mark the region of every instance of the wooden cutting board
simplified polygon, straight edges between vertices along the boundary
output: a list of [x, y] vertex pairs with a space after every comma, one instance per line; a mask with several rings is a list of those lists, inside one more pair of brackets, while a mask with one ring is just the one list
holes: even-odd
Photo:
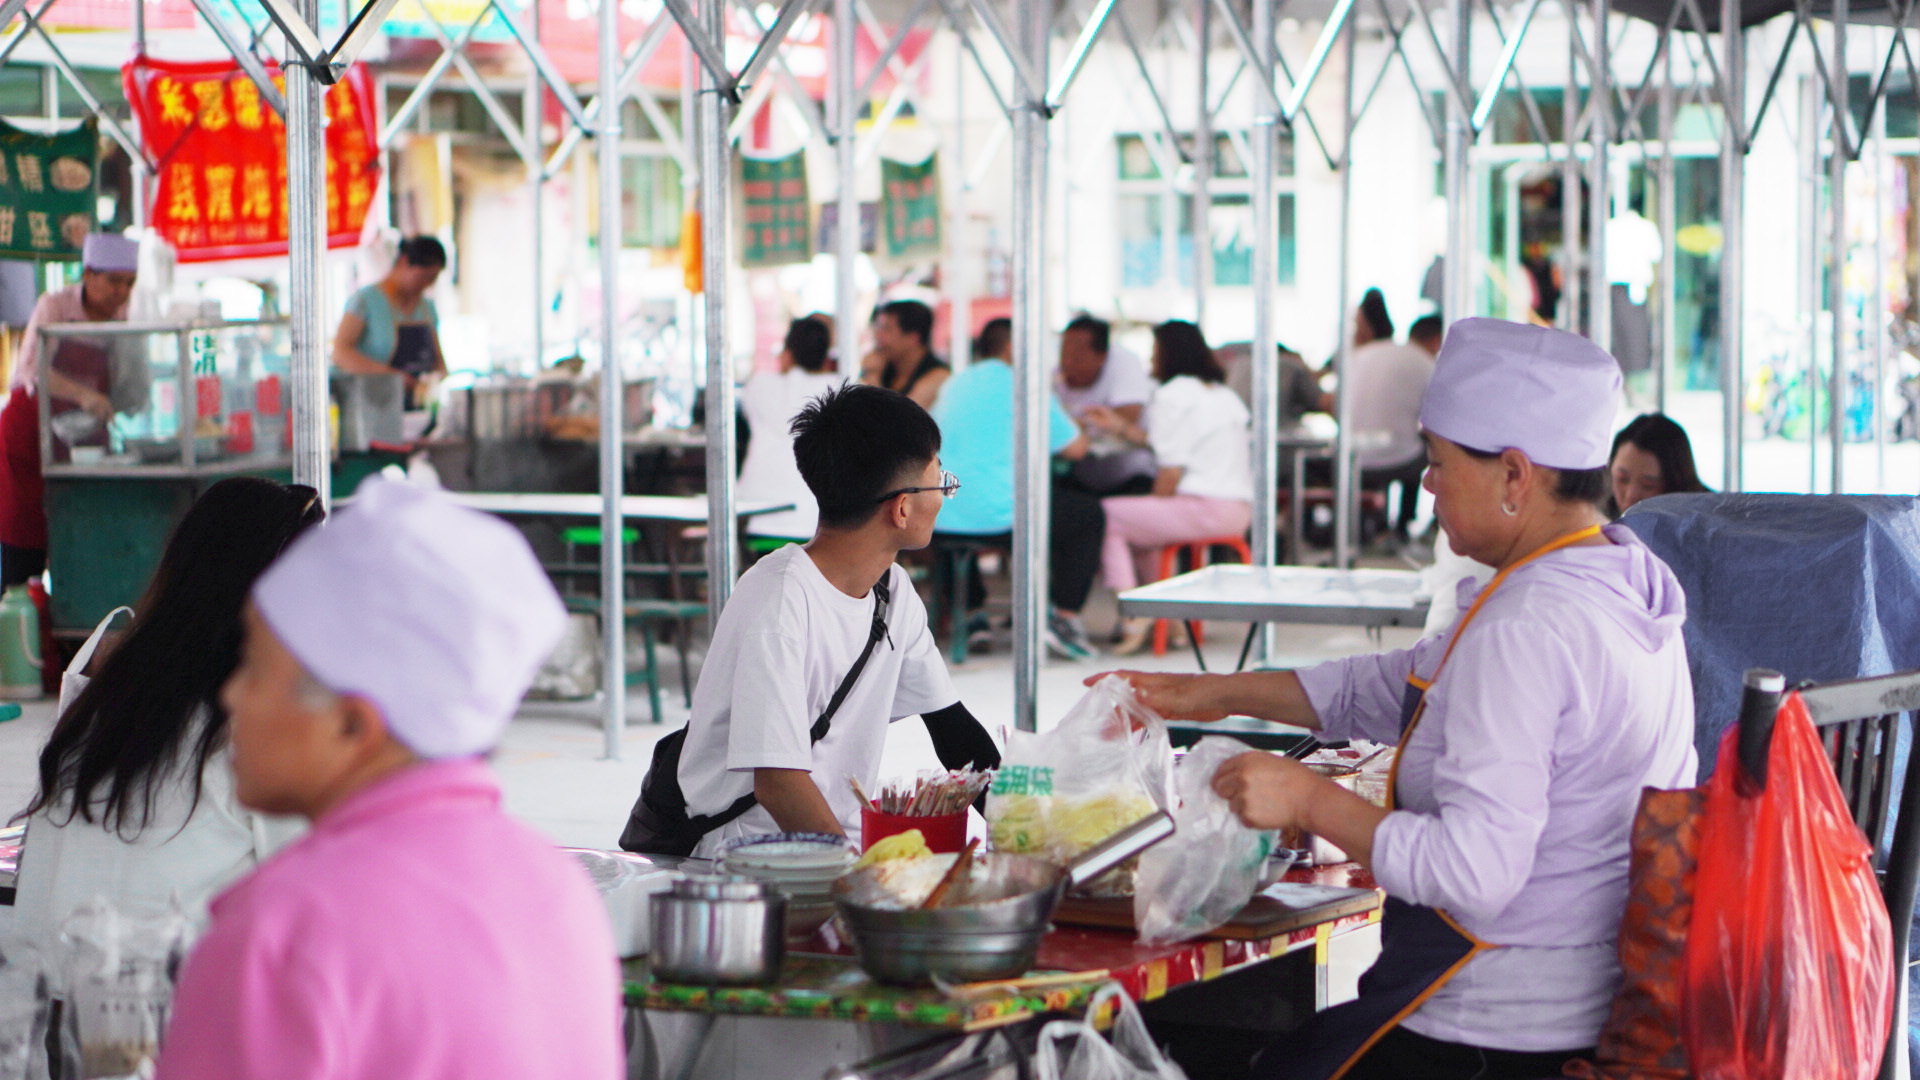
[[[1202, 936], [1202, 940], [1260, 940], [1376, 908], [1381, 903], [1378, 890], [1284, 882], [1271, 886], [1255, 896], [1239, 913], [1223, 925]], [[1081, 898], [1069, 896], [1056, 909], [1052, 921], [1058, 924], [1136, 931], [1132, 898]]]

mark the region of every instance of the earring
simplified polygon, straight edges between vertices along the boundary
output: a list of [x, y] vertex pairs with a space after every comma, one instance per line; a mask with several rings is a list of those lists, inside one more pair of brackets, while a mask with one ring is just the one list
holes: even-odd
[[1517, 508], [1510, 503], [1502, 502], [1501, 509], [1504, 514], [1508, 516], [1517, 516]]

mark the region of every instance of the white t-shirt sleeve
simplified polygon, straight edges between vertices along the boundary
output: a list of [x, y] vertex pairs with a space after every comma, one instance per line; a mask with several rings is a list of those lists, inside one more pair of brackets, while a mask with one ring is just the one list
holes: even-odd
[[1144, 418], [1150, 446], [1161, 468], [1192, 468], [1196, 463], [1196, 452], [1205, 433], [1193, 406], [1197, 403], [1184, 391], [1188, 389], [1176, 380], [1166, 384], [1155, 394], [1146, 411]]
[[803, 712], [804, 695], [796, 689], [806, 685], [804, 670], [805, 645], [799, 638], [774, 626], [752, 630], [741, 639], [730, 702], [726, 767], [730, 772], [767, 768], [811, 770], [814, 756], [809, 731], [814, 718]]
[[901, 639], [897, 643], [904, 653], [888, 719], [895, 720], [945, 708], [957, 702], [959, 697], [930, 626], [924, 606], [904, 572], [897, 571], [890, 576], [894, 595], [904, 601], [899, 622], [889, 621]]

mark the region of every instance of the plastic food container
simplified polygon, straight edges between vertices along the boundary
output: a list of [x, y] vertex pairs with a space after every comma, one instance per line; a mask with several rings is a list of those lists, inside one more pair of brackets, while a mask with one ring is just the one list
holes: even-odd
[[931, 852], [957, 854], [965, 847], [967, 836], [967, 813], [965, 809], [953, 814], [934, 816], [910, 816], [887, 813], [867, 805], [861, 809], [861, 843], [863, 852], [881, 840], [918, 828]]

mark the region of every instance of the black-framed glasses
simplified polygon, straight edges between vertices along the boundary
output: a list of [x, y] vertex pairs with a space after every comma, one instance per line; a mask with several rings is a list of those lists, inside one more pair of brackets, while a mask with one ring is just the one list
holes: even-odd
[[884, 494], [877, 499], [875, 503], [882, 503], [901, 495], [932, 491], [941, 491], [945, 499], [951, 499], [960, 488], [960, 482], [954, 474], [946, 470], [942, 470], [939, 475], [940, 483], [934, 486], [916, 486], [897, 489]]

